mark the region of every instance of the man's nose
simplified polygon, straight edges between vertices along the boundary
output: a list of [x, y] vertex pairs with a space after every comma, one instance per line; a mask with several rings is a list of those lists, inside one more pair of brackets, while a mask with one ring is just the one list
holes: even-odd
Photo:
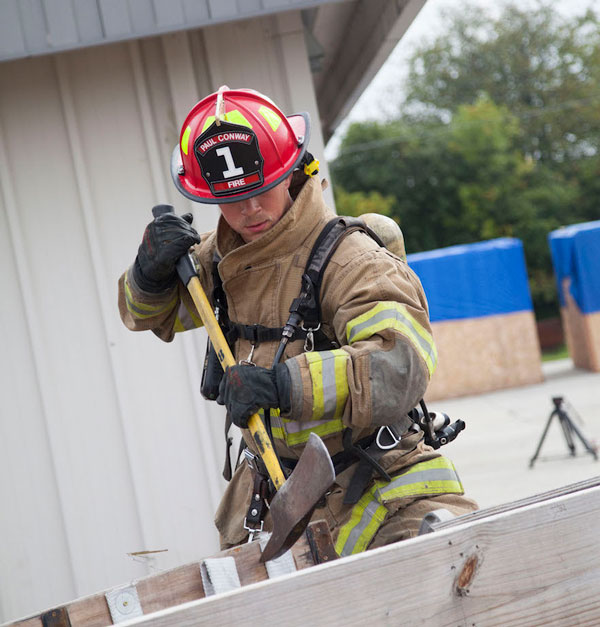
[[256, 197], [252, 197], [243, 201], [242, 210], [242, 214], [247, 215], [256, 212], [260, 208], [260, 204]]

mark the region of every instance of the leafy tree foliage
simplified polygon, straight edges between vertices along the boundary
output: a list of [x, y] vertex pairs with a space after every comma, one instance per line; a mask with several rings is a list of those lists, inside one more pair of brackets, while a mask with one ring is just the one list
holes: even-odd
[[480, 8], [470, 7], [449, 14], [451, 26], [447, 34], [435, 40], [432, 45], [415, 53], [410, 62], [407, 103], [426, 105], [438, 114], [454, 112], [459, 105], [473, 103], [483, 92], [495, 103], [506, 105], [520, 120], [522, 130], [520, 145], [523, 152], [538, 160], [560, 164], [571, 159], [578, 159], [597, 150], [600, 143], [600, 60], [598, 21], [592, 11], [568, 23], [549, 5], [539, 3], [534, 10], [514, 4], [507, 5], [496, 20]]
[[339, 214], [341, 215], [357, 217], [366, 213], [376, 213], [390, 217], [393, 217], [395, 203], [395, 199], [392, 195], [384, 196], [378, 192], [348, 192], [339, 186], [335, 191], [335, 199]]
[[506, 236], [517, 237], [524, 242], [534, 306], [539, 317], [555, 314], [558, 306], [547, 238], [548, 233], [561, 225], [597, 219], [600, 214], [600, 27], [592, 12], [567, 23], [549, 6], [540, 3], [534, 11], [507, 4], [495, 20], [478, 8], [467, 8], [450, 16], [446, 33], [413, 56], [405, 103], [396, 119], [384, 122], [374, 121], [351, 125], [342, 142], [339, 156], [331, 165], [340, 214], [354, 197], [355, 206], [367, 198], [380, 204], [401, 224], [410, 252]]

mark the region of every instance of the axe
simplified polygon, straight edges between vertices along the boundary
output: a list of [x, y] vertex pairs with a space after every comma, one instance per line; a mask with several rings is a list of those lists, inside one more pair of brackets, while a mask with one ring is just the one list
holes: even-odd
[[[312, 432], [292, 474], [286, 479], [265, 426], [257, 413], [249, 418], [248, 426], [262, 460], [277, 491], [270, 504], [270, 511], [273, 527], [273, 532], [262, 553], [261, 562], [269, 561], [281, 555], [294, 544], [304, 531], [317, 504], [334, 482], [335, 474], [332, 462], [326, 447], [318, 436]], [[233, 356], [201, 284], [190, 255], [186, 254], [177, 261], [177, 271], [181, 280], [188, 290], [205, 327], [223, 369], [237, 364]], [[152, 211], [154, 217], [174, 212], [172, 205], [156, 205]]]

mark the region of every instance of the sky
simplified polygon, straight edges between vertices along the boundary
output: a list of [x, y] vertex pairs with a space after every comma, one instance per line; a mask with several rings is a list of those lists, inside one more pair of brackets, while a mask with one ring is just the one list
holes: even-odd
[[[465, 0], [428, 0], [388, 58], [329, 141], [325, 150], [326, 160], [335, 159], [344, 130], [354, 121], [374, 118], [372, 112], [381, 109], [381, 104], [392, 80], [397, 85], [399, 76], [406, 76], [408, 72], [408, 60], [414, 49], [433, 39], [443, 32], [443, 11], [465, 5]], [[555, 8], [566, 16], [581, 15], [589, 6], [600, 12], [600, 0], [554, 0], [550, 2]], [[498, 0], [469, 0], [469, 4], [477, 5], [488, 8], [493, 13], [498, 11]], [[521, 6], [533, 5], [533, 0], [518, 0]]]

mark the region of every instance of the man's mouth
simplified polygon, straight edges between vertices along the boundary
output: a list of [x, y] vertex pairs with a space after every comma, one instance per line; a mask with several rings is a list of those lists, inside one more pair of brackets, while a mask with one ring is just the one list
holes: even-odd
[[264, 228], [268, 226], [268, 221], [265, 220], [255, 224], [251, 225], [247, 225], [246, 228], [247, 229], [252, 232], [259, 232], [263, 230]]

